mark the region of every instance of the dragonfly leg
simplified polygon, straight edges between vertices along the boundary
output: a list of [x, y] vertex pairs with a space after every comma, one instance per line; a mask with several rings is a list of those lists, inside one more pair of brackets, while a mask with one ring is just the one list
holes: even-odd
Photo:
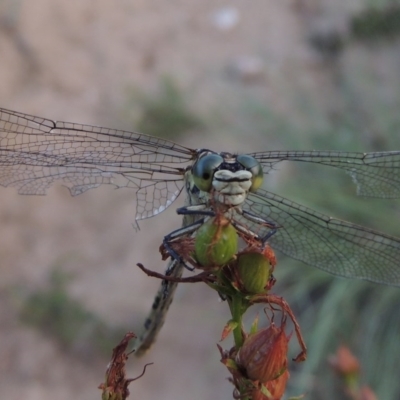
[[244, 226], [236, 221], [233, 221], [232, 223], [238, 231], [246, 235], [253, 237], [261, 242], [262, 246], [264, 246], [270, 237], [274, 235], [277, 231], [279, 227], [278, 225], [244, 210], [242, 210], [241, 213], [243, 217], [250, 221], [262, 226], [266, 227], [271, 229], [267, 233], [263, 235], [259, 235], [256, 233], [248, 229]]
[[[164, 237], [163, 242], [163, 246], [168, 253], [171, 257], [182, 265], [189, 270], [192, 271], [195, 269], [189, 266], [188, 266], [182, 256], [175, 251], [171, 245], [174, 241], [188, 235], [193, 233], [201, 227], [204, 222], [204, 217], [190, 225], [183, 227], [172, 232]], [[167, 276], [168, 274], [168, 268], [167, 270]]]
[[188, 265], [179, 253], [175, 251], [171, 245], [174, 241], [178, 239], [191, 234], [198, 230], [205, 221], [205, 217], [211, 217], [215, 216], [215, 212], [208, 208], [206, 204], [201, 204], [197, 205], [193, 205], [179, 208], [177, 211], [178, 215], [192, 216], [199, 217], [204, 217], [199, 219], [196, 218], [196, 222], [178, 229], [165, 236], [163, 240], [163, 246], [170, 256], [178, 262], [185, 266], [188, 270], [193, 271], [194, 269]]
[[178, 208], [176, 211], [178, 215], [187, 215], [206, 216], [215, 216], [215, 212], [209, 208], [205, 204], [201, 204], [199, 205], [195, 205]]

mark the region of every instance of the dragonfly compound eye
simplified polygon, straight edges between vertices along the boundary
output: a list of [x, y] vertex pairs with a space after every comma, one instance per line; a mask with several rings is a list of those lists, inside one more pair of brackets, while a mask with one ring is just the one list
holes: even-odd
[[247, 155], [243, 154], [237, 156], [237, 160], [244, 168], [252, 173], [252, 185], [250, 191], [254, 192], [261, 187], [263, 180], [263, 170], [261, 165], [254, 157]]
[[193, 179], [195, 184], [201, 191], [208, 192], [211, 190], [213, 177], [215, 170], [220, 166], [223, 161], [223, 159], [220, 155], [216, 154], [208, 154], [198, 160], [195, 164], [192, 169]]

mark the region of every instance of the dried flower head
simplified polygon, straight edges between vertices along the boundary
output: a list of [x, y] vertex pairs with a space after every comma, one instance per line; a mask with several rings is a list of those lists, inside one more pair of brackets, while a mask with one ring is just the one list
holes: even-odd
[[239, 350], [236, 356], [236, 363], [243, 369], [250, 380], [257, 381], [264, 383], [274, 380], [284, 374], [287, 368], [287, 357], [289, 336], [288, 338], [284, 331], [284, 322], [280, 328], [273, 323], [267, 328], [262, 329], [246, 338], [243, 345]]

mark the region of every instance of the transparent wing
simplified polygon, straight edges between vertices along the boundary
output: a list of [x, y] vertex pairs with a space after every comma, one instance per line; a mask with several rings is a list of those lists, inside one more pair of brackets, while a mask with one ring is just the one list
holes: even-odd
[[344, 221], [332, 218], [264, 190], [259, 190], [254, 194], [250, 194], [244, 208], [255, 214], [263, 217], [279, 226], [278, 231], [268, 240], [272, 247], [295, 259], [299, 260], [335, 275], [351, 278], [363, 279], [378, 283], [400, 286], [400, 239], [360, 226]]
[[68, 187], [73, 196], [104, 184], [111, 184], [117, 187], [127, 187], [137, 191], [137, 219], [149, 217], [163, 211], [177, 198], [183, 187], [184, 169], [196, 155], [194, 151], [169, 141], [141, 134], [73, 123], [57, 122], [12, 111], [0, 109], [0, 186], [15, 186], [20, 194], [45, 194], [47, 189], [55, 182], [59, 182]]
[[292, 161], [312, 163], [334, 167], [343, 170], [350, 175], [357, 187], [357, 195], [366, 196], [388, 198], [400, 197], [400, 151], [379, 152], [365, 153], [326, 151], [270, 151], [268, 152], [260, 152], [249, 154], [254, 157], [263, 165], [264, 173], [268, 173], [272, 169], [280, 162], [285, 161]]

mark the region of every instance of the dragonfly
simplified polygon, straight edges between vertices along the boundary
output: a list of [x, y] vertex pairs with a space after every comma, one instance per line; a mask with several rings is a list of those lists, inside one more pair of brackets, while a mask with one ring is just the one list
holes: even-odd
[[[183, 191], [186, 195], [182, 226], [186, 227], [198, 223], [202, 218], [201, 210], [212, 208], [212, 204], [222, 205], [225, 210], [235, 210], [238, 219], [245, 220], [248, 228], [262, 238], [268, 238], [268, 245], [288, 256], [337, 276], [361, 279], [381, 284], [400, 286], [400, 238], [328, 216], [273, 193], [263, 188], [263, 181], [277, 166], [286, 162], [322, 165], [338, 169], [349, 175], [357, 187], [357, 194], [366, 197], [395, 198], [400, 196], [400, 150], [368, 153], [329, 151], [265, 151], [246, 154], [235, 154], [207, 149], [192, 149], [170, 141], [139, 133], [80, 124], [56, 121], [0, 108], [0, 185], [15, 187], [20, 194], [44, 195], [51, 185], [58, 182], [67, 187], [73, 197], [104, 184], [133, 190], [136, 200], [136, 221], [155, 216], [171, 206]], [[155, 340], [165, 320], [177, 283], [163, 280], [137, 344], [137, 355], [145, 354]], [[184, 265], [177, 257], [171, 257], [166, 274], [175, 277], [181, 277]], [[277, 227], [271, 235], [271, 227]]]

